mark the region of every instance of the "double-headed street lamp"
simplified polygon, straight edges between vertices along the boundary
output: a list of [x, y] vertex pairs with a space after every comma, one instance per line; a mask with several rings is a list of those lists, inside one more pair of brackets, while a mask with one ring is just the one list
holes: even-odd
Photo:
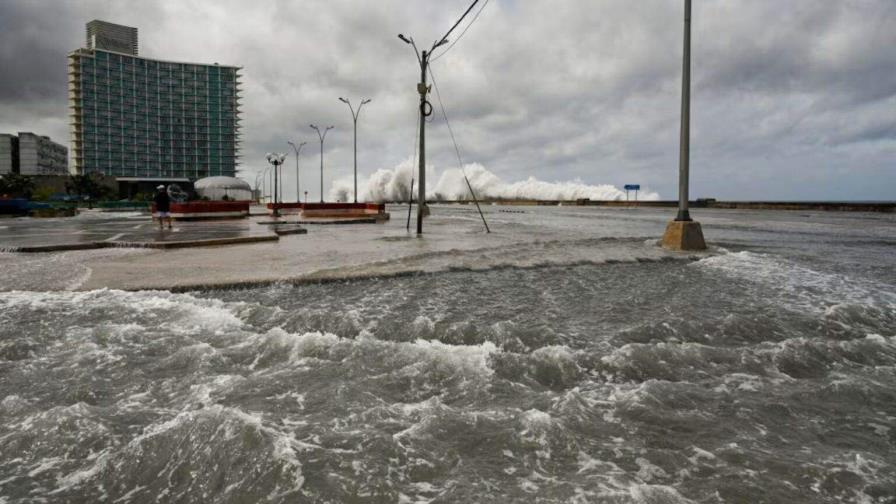
[[326, 135], [329, 130], [334, 128], [331, 126], [326, 127], [322, 134], [320, 130], [315, 124], [310, 124], [310, 127], [314, 129], [317, 133], [320, 139], [320, 169], [321, 173], [320, 190], [321, 199], [320, 202], [323, 203], [324, 201], [323, 184], [323, 146]]
[[278, 199], [277, 195], [278, 189], [278, 177], [277, 168], [282, 165], [286, 158], [286, 154], [280, 153], [267, 153], [266, 156], [267, 161], [272, 165], [274, 173], [273, 200], [273, 216], [278, 217], [279, 215], [279, 211], [277, 207]]
[[287, 143], [292, 147], [295, 152], [296, 160], [296, 185], [297, 203], [300, 203], [300, 197], [299, 166], [299, 156], [301, 149], [308, 142], [302, 142], [297, 146], [293, 142], [289, 141]]
[[354, 128], [354, 203], [358, 203], [357, 192], [357, 122], [362, 106], [372, 101], [369, 99], [364, 99], [360, 102], [358, 110], [355, 111], [349, 100], [339, 96], [339, 100], [345, 103], [349, 106], [353, 118]]

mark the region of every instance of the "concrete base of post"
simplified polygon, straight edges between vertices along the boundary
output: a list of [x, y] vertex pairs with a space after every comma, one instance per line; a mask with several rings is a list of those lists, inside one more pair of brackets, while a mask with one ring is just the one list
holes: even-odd
[[704, 239], [701, 226], [697, 221], [679, 221], [673, 220], [668, 224], [662, 240], [662, 246], [669, 249], [686, 251], [693, 250], [703, 250], [707, 249]]

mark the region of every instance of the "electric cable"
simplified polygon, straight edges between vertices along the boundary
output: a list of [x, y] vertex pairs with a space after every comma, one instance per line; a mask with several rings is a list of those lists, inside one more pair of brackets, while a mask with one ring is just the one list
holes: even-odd
[[447, 38], [451, 33], [462, 21], [469, 13], [478, 2], [478, 0], [474, 0], [472, 3], [464, 13], [458, 20], [439, 41], [434, 44], [433, 49], [438, 46], [444, 43], [447, 39]]
[[411, 171], [412, 175], [408, 204], [407, 230], [410, 230], [410, 221], [413, 202], [413, 188], [414, 184], [413, 171], [417, 161], [418, 147], [419, 134], [420, 118], [420, 114], [416, 114], [417, 122], [415, 132], [414, 153], [412, 159]]
[[458, 42], [475, 22], [478, 18], [484, 9], [488, 4], [490, 0], [485, 0], [485, 1], [471, 21], [454, 41], [443, 51], [435, 57], [430, 58], [429, 62], [430, 64], [445, 55]]
[[479, 213], [487, 232], [490, 233], [489, 227], [481, 210], [478, 200], [466, 174], [457, 142], [451, 126], [442, 100], [440, 94], [436, 80], [430, 66], [428, 69], [436, 94], [437, 99], [440, 105], [440, 108], [445, 119], [448, 130], [454, 146], [460, 169]]

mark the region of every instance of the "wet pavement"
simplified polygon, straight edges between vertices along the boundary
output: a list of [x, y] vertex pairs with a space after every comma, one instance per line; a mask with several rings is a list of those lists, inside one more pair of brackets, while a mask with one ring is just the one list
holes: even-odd
[[[653, 261], [689, 257], [669, 252], [655, 245], [670, 216], [668, 211], [586, 208], [529, 208], [515, 214], [501, 213], [499, 206], [484, 209], [493, 231], [487, 235], [475, 207], [460, 205], [437, 205], [426, 221], [423, 236], [416, 236], [413, 218], [407, 230], [407, 206], [391, 206], [390, 213], [396, 218], [377, 224], [345, 224], [336, 226], [304, 225], [304, 234], [276, 233], [298, 227], [296, 215], [283, 218], [280, 226], [259, 224], [272, 219], [268, 215], [229, 221], [175, 222], [174, 231], [156, 231], [147, 215], [81, 216], [71, 219], [43, 220], [27, 219], [0, 221], [0, 246], [28, 243], [64, 242], [73, 236], [81, 240], [111, 240], [98, 250], [72, 250], [55, 253], [29, 254], [0, 252], [0, 291], [19, 290], [163, 289], [178, 290], [212, 287], [248, 286], [273, 283], [304, 283], [437, 272], [442, 270], [485, 268], [506, 265], [537, 267], [544, 262], [595, 263], [626, 261]], [[195, 240], [204, 236], [240, 239], [269, 239], [277, 240], [226, 246], [206, 246], [160, 250], [151, 250], [187, 238]], [[153, 240], [151, 245], [120, 245], [135, 239]]]
[[160, 229], [148, 214], [137, 212], [130, 213], [88, 212], [72, 218], [13, 218], [0, 220], [0, 250], [10, 252], [48, 252], [66, 250], [101, 248], [109, 246], [162, 247], [177, 244], [182, 246], [222, 243], [254, 242], [265, 237], [275, 240], [277, 236], [271, 226], [258, 226], [255, 219], [238, 219], [203, 221], [174, 221], [171, 228]]

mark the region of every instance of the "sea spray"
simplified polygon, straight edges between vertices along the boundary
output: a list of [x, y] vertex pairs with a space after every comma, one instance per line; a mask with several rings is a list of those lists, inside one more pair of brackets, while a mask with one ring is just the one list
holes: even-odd
[[[577, 178], [570, 181], [544, 181], [532, 176], [520, 181], [508, 182], [478, 163], [464, 165], [464, 169], [448, 168], [438, 173], [434, 166], [427, 165], [427, 179], [437, 181], [427, 187], [427, 198], [431, 201], [448, 201], [473, 199], [464, 177], [465, 173], [478, 198], [489, 199], [561, 200], [568, 201], [580, 199], [603, 200], [623, 200], [626, 196], [625, 192], [615, 186], [607, 184], [591, 185]], [[359, 201], [406, 201], [411, 193], [410, 183], [417, 171], [410, 158], [389, 169], [378, 169], [365, 182], [359, 183]], [[349, 177], [334, 180], [329, 195], [330, 200], [347, 201], [353, 193], [353, 180]], [[659, 194], [645, 189], [639, 195], [639, 200], [659, 200]]]

